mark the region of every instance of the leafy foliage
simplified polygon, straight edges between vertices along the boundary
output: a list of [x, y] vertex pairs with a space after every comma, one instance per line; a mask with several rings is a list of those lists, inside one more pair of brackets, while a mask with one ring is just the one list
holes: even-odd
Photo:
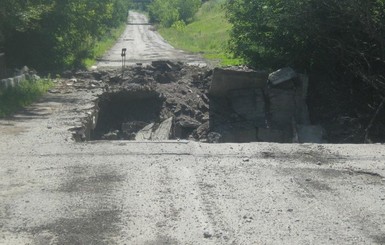
[[[228, 19], [233, 25], [229, 45], [231, 50], [255, 67], [273, 69], [288, 65], [307, 73], [312, 76], [310, 88], [315, 96], [308, 99], [318, 106], [325, 106], [315, 100], [330, 101], [325, 114], [335, 110], [344, 111], [349, 118], [359, 118], [361, 127], [366, 129], [366, 134], [373, 123], [367, 123], [377, 117], [385, 122], [385, 116], [378, 116], [378, 110], [385, 100], [385, 0], [254, 0], [230, 0], [226, 6]], [[332, 103], [331, 98], [337, 99]]]
[[[232, 50], [255, 66], [275, 68], [285, 65], [291, 65], [309, 70], [316, 69], [329, 69], [333, 70], [337, 68], [352, 72], [355, 75], [368, 82], [373, 82], [377, 81], [377, 85], [384, 88], [379, 75], [384, 69], [377, 69], [383, 66], [385, 61], [385, 1], [381, 0], [371, 1], [349, 0], [260, 0], [256, 1], [242, 0], [231, 0], [227, 5], [227, 15], [229, 20], [233, 25], [230, 46]], [[377, 79], [371, 76], [377, 74]]]
[[198, 10], [201, 4], [201, 0], [155, 0], [149, 5], [149, 9], [150, 21], [160, 23], [163, 27], [168, 27], [172, 26], [175, 22], [180, 21], [187, 23], [191, 21], [194, 15]]
[[162, 36], [175, 47], [192, 52], [202, 54], [207, 59], [212, 60], [213, 63], [225, 66], [228, 65], [237, 65], [241, 63], [241, 60], [232, 58], [232, 54], [226, 53], [226, 44], [229, 37], [229, 31], [231, 27], [224, 15], [223, 3], [227, 0], [212, 0], [204, 3], [194, 17], [194, 21], [186, 25], [183, 21], [177, 21], [169, 28], [162, 27], [158, 29]]
[[26, 64], [38, 68], [50, 69], [58, 67], [63, 67], [80, 66], [83, 60], [91, 55], [92, 48], [99, 37], [105, 35], [111, 28], [116, 27], [126, 20], [130, 0], [69, 0], [65, 1], [57, 0], [32, 0], [28, 1], [20, 0], [0, 0], [2, 7], [0, 11], [0, 44], [6, 51], [9, 62], [14, 65]]

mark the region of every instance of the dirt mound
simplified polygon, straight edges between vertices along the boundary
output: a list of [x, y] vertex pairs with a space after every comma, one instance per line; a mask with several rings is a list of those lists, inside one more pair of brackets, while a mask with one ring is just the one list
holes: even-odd
[[[307, 96], [307, 86], [299, 86], [295, 84], [302, 79], [300, 75], [283, 83], [275, 78], [273, 86], [266, 84], [267, 78], [267, 73], [243, 68], [213, 69], [188, 65], [179, 62], [163, 61], [154, 61], [152, 65], [127, 67], [123, 72], [119, 70], [103, 71], [69, 72], [63, 74], [64, 79], [50, 92], [55, 93], [70, 93], [75, 90], [104, 89], [96, 102], [95, 112], [91, 114], [82, 129], [76, 129], [76, 139], [85, 140], [155, 140], [184, 139], [197, 140], [205, 142], [251, 142], [255, 141], [276, 142], [320, 142], [343, 143], [356, 142], [347, 140], [345, 131], [354, 129], [343, 124], [330, 126], [329, 122], [314, 119], [310, 121], [307, 111], [307, 102], [312, 100], [313, 95]], [[312, 115], [325, 114], [310, 102], [309, 110]], [[287, 72], [283, 75], [291, 74]]]
[[[182, 63], [176, 63], [169, 61], [156, 61], [150, 66], [139, 66], [126, 68], [123, 73], [118, 71], [112, 72], [91, 73], [87, 74], [103, 79], [105, 92], [99, 99], [98, 103], [99, 109], [98, 122], [91, 135], [92, 140], [105, 139], [134, 140], [137, 136], [141, 139], [152, 139], [143, 136], [143, 130], [150, 130], [154, 135], [166, 120], [172, 118], [172, 126], [169, 132], [162, 132], [167, 135], [159, 138], [178, 139], [189, 139], [202, 140], [206, 139], [208, 131], [207, 124], [209, 117], [209, 99], [207, 95], [211, 80], [212, 73], [211, 69], [192, 66], [188, 66]], [[83, 72], [82, 77], [88, 77]]]

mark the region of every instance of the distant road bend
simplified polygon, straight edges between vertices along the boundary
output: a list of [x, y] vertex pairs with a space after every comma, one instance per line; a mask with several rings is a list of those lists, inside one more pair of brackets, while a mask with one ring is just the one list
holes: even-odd
[[126, 29], [115, 45], [101, 58], [97, 64], [98, 67], [118, 67], [122, 65], [121, 52], [123, 48], [127, 48], [126, 55], [126, 65], [134, 65], [137, 63], [149, 63], [155, 60], [165, 60], [182, 61], [186, 63], [199, 65], [200, 64], [205, 64], [204, 60], [199, 56], [187, 53], [176, 49], [166, 42], [154, 29], [149, 23], [147, 18], [145, 15], [131, 11], [129, 13], [128, 23]]

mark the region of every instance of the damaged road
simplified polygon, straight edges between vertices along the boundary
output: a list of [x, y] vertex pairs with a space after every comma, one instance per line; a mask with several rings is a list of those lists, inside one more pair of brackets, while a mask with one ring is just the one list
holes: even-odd
[[[187, 104], [188, 98], [197, 102], [208, 88], [204, 82], [192, 87], [194, 80], [181, 64], [166, 62], [171, 70], [175, 66], [185, 75], [178, 77], [179, 85], [173, 86], [160, 80], [149, 82], [155, 75], [145, 81], [129, 82], [144, 77], [137, 74], [154, 74], [160, 68], [144, 70], [134, 67], [117, 80], [118, 75], [106, 72], [86, 72], [75, 74], [75, 78], [62, 79], [42, 100], [11, 118], [0, 120], [0, 244], [385, 244], [385, 167], [384, 162], [385, 150], [383, 145], [359, 145], [247, 143], [211, 144], [185, 140], [129, 141], [125, 140], [76, 142], [73, 138], [75, 131], [84, 129], [84, 122], [97, 121], [95, 111], [100, 110], [95, 103], [107, 97], [106, 101], [120, 100], [118, 96], [109, 96], [119, 84], [131, 91], [134, 86], [145, 95], [145, 100], [154, 101], [156, 116], [169, 117], [162, 105], [180, 105], [181, 112], [179, 120], [181, 125], [186, 113], [195, 108], [199, 103]], [[210, 77], [210, 71], [198, 70], [196, 81], [204, 81]], [[183, 99], [178, 100], [173, 88], [185, 91]], [[190, 118], [204, 124], [204, 115]], [[147, 110], [136, 102], [139, 110]], [[151, 110], [144, 113], [151, 119]], [[177, 101], [165, 103], [172, 98]]]
[[[170, 244], [385, 244], [385, 145], [283, 144], [265, 142], [212, 144], [205, 142], [221, 142], [224, 132], [250, 113], [263, 112], [264, 118], [257, 122], [261, 124], [266, 120], [281, 131], [267, 115], [276, 111], [260, 105], [277, 99], [276, 93], [264, 93], [264, 97], [258, 96], [262, 88], [254, 87], [248, 93], [236, 87], [228, 87], [230, 92], [216, 98], [226, 102], [212, 105], [215, 92], [211, 82], [221, 80], [221, 74], [234, 71], [212, 70], [173, 61], [151, 61], [144, 66], [133, 64], [123, 72], [105, 70], [69, 73], [64, 74], [53, 89], [39, 101], [12, 117], [0, 120], [0, 244], [14, 245], [25, 244], [37, 245], [56, 244], [141, 244], [145, 245]], [[285, 91], [286, 98], [300, 98], [297, 93], [301, 87], [292, 80], [289, 87], [272, 88]], [[265, 125], [253, 125], [249, 138], [259, 140], [259, 128]], [[212, 116], [228, 124], [210, 132], [210, 128], [221, 124], [211, 124]], [[287, 106], [291, 119], [300, 106]], [[285, 127], [301, 122], [299, 116], [294, 118], [298, 122], [286, 121]], [[236, 105], [247, 103], [247, 110], [240, 110]]]

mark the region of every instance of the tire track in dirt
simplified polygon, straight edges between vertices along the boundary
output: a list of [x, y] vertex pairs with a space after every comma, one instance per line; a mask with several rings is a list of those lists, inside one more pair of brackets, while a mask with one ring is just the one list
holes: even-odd
[[[235, 231], [227, 222], [225, 217], [224, 212], [221, 208], [217, 203], [219, 200], [218, 196], [221, 194], [216, 187], [219, 183], [216, 179], [215, 175], [216, 176], [220, 175], [217, 170], [215, 170], [207, 166], [206, 166], [201, 170], [201, 174], [198, 179], [198, 185], [200, 192], [200, 197], [202, 201], [203, 209], [209, 220], [211, 224], [211, 231], [204, 233], [205, 237], [215, 239], [216, 244], [231, 244], [236, 245], [237, 243], [235, 239]], [[234, 187], [225, 182], [220, 183], [225, 185], [227, 189], [231, 189]], [[198, 166], [199, 160], [196, 156], [195, 161]], [[219, 168], [221, 166], [216, 166]]]

